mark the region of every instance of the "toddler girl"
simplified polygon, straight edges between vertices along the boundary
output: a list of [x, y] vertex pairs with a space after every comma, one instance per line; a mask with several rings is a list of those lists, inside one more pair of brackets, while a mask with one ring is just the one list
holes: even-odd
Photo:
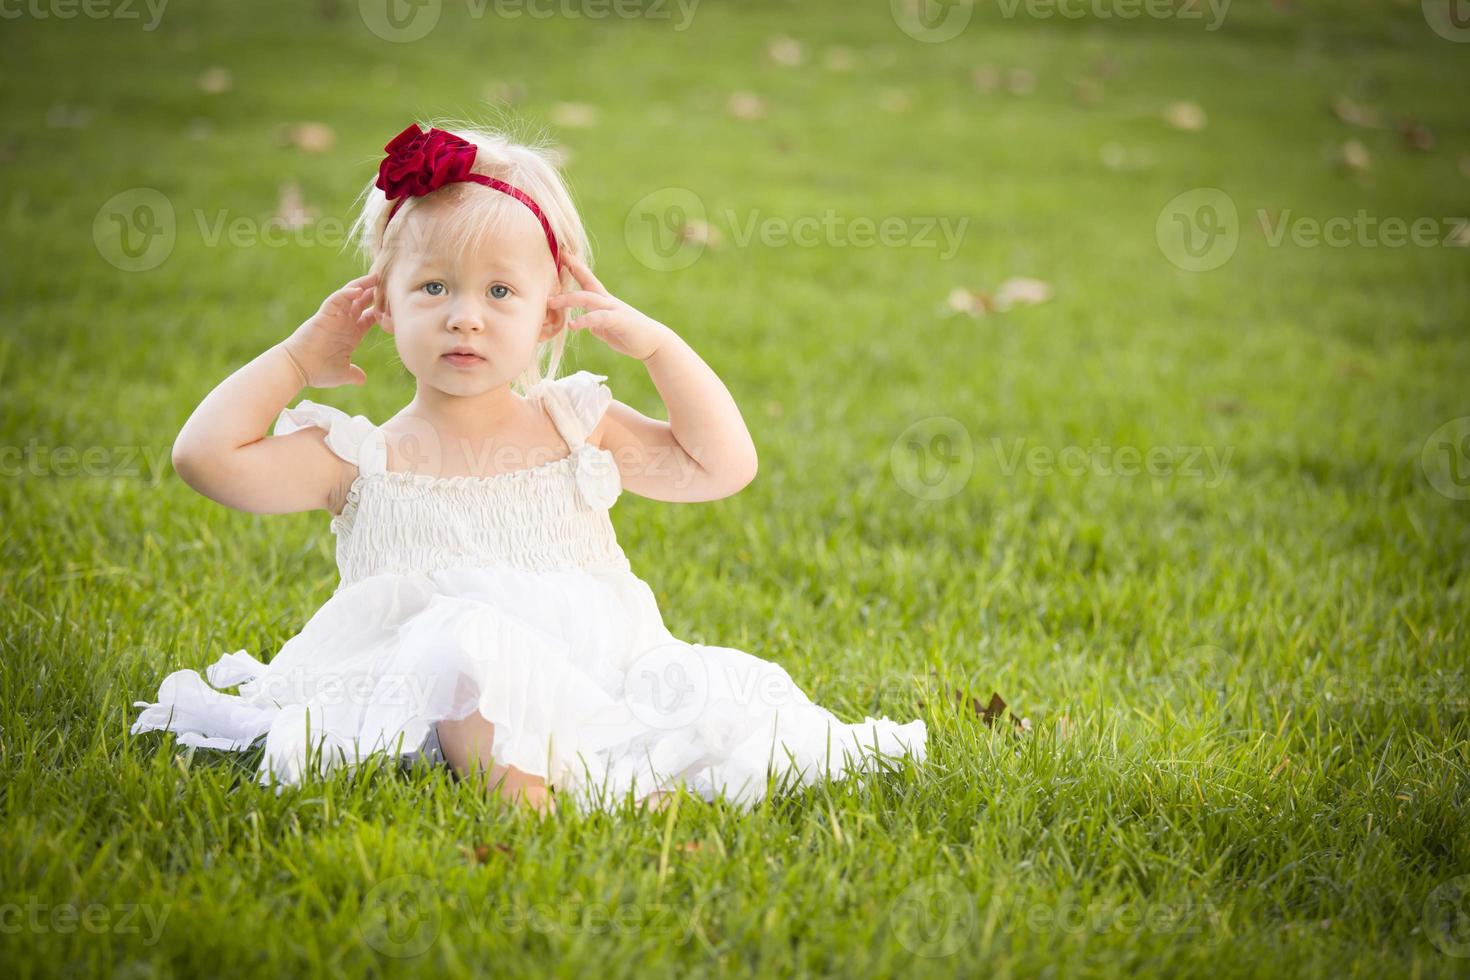
[[[322, 608], [264, 665], [244, 650], [224, 654], [201, 675], [187, 668], [168, 675], [131, 730], [172, 729], [185, 745], [240, 751], [265, 738], [259, 778], [280, 788], [339, 765], [351, 768], [376, 753], [446, 762], [458, 777], [547, 811], [560, 798], [608, 810], [631, 799], [659, 806], [681, 784], [707, 801], [720, 795], [745, 808], [766, 796], [769, 776], [784, 786], [871, 768], [879, 755], [926, 754], [926, 723], [869, 718], [848, 725], [808, 699], [782, 667], [736, 649], [682, 642], [666, 629], [651, 589], [633, 573], [616, 539], [608, 511], [623, 490], [662, 501], [708, 501], [735, 494], [755, 477], [758, 457], [740, 412], [719, 377], [676, 332], [609, 294], [588, 267], [588, 239], [560, 176], [543, 152], [490, 132], [411, 127], [392, 140], [354, 228], [371, 270], [331, 294], [302, 326], [221, 382], [192, 413], [172, 448], [176, 473], [195, 490], [227, 506], [258, 514], [324, 509], [331, 513], [340, 583]], [[411, 401], [382, 425], [306, 399], [287, 407], [302, 389], [366, 383], [350, 356], [375, 321], [390, 335], [417, 388]], [[567, 332], [581, 329], [644, 365], [666, 406], [669, 422], [654, 420], [613, 399], [603, 374], [556, 375]]]

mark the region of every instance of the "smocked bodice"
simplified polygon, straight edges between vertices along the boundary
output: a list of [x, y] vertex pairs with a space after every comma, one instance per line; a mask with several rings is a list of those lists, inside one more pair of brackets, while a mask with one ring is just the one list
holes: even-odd
[[387, 470], [384, 433], [368, 419], [304, 400], [281, 414], [274, 433], [279, 435], [311, 424], [325, 428], [328, 447], [360, 468], [341, 512], [332, 519], [341, 589], [369, 576], [387, 573], [405, 574], [461, 566], [505, 566], [535, 571], [630, 569], [616, 536], [608, 511], [622, 490], [613, 454], [585, 441], [612, 397], [601, 376], [582, 371], [566, 378], [544, 381], [530, 388], [526, 397], [540, 399], [571, 451], [567, 456], [536, 466], [493, 475], [443, 477]]

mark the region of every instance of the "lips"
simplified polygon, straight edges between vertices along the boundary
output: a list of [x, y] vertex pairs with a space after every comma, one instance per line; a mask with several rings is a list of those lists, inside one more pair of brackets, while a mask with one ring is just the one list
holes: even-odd
[[484, 358], [474, 351], [463, 348], [459, 348], [442, 355], [442, 359], [453, 365], [466, 367], [484, 363]]

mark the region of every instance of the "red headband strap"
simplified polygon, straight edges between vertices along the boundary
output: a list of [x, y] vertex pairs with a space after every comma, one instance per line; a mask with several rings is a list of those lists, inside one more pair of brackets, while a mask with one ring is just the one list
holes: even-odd
[[416, 124], [411, 124], [384, 147], [388, 155], [381, 164], [375, 185], [394, 203], [389, 213], [388, 223], [409, 197], [420, 197], [452, 182], [474, 182], [508, 194], [527, 206], [538, 220], [546, 237], [554, 263], [560, 268], [559, 247], [546, 216], [528, 194], [501, 180], [471, 171], [478, 151], [474, 145], [448, 132], [433, 127], [426, 133]]

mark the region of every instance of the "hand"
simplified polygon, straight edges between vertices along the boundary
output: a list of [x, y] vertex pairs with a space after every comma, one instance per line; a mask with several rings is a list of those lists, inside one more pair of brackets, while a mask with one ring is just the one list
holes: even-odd
[[619, 353], [647, 361], [672, 331], [665, 325], [647, 316], [609, 293], [579, 257], [567, 255], [566, 265], [583, 288], [553, 295], [547, 304], [553, 310], [565, 307], [580, 307], [589, 311], [567, 323], [568, 329], [586, 329]]
[[308, 387], [327, 388], [348, 384], [363, 385], [367, 379], [364, 371], [349, 360], [374, 322], [374, 301], [378, 276], [374, 272], [348, 282], [325, 299], [317, 312], [299, 327], [281, 344], [295, 359], [307, 376], [306, 383]]

